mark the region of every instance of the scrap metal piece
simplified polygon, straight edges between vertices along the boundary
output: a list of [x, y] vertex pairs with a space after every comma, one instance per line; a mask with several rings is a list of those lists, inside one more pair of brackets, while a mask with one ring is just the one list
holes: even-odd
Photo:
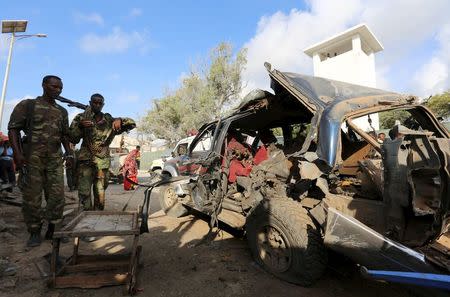
[[257, 109], [267, 108], [270, 102], [270, 99], [274, 97], [274, 95], [270, 92], [259, 89], [255, 89], [255, 90], [250, 91], [242, 100], [240, 104], [236, 109], [238, 111], [242, 111], [252, 109], [259, 110]]
[[331, 249], [347, 256], [356, 262], [371, 269], [433, 273], [437, 272], [434, 268], [426, 262], [424, 255], [398, 243], [382, 235], [355, 219], [340, 212], [333, 208], [329, 208], [325, 234], [324, 243]]

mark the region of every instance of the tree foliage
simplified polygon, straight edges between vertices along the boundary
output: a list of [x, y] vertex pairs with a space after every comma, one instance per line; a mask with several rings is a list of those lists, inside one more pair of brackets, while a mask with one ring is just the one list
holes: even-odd
[[[434, 114], [438, 117], [446, 118], [450, 117], [450, 90], [441, 94], [435, 95], [428, 100], [423, 104], [431, 109]], [[390, 129], [395, 125], [395, 121], [398, 120], [402, 123], [412, 115], [404, 110], [393, 110], [379, 113], [380, 128], [385, 129]]]
[[450, 117], [450, 90], [449, 90], [445, 92], [431, 97], [425, 104], [428, 107], [434, 112], [436, 116], [445, 118]]
[[[202, 125], [220, 116], [224, 107], [233, 103], [238, 100], [242, 89], [242, 72], [246, 64], [246, 49], [242, 50], [234, 54], [232, 46], [228, 43], [221, 43], [211, 51], [204, 66], [192, 67], [191, 71], [182, 81], [178, 88], [167, 92], [162, 98], [154, 99], [152, 108], [147, 113], [145, 117], [141, 119], [141, 130], [155, 135], [156, 137], [166, 139], [173, 143], [182, 138], [187, 136], [188, 131], [199, 128]], [[193, 70], [196, 68], [200, 68], [200, 70]]]
[[406, 119], [408, 119], [411, 115], [408, 111], [404, 110], [392, 110], [390, 111], [380, 112], [379, 115], [380, 128], [383, 129], [390, 129], [395, 126], [395, 121], [399, 119], [400, 123], [404, 123]]

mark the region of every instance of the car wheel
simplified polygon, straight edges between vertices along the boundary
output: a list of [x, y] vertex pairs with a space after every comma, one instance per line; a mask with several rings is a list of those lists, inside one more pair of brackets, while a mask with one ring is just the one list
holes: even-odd
[[159, 199], [160, 205], [165, 214], [172, 217], [180, 217], [186, 215], [188, 212], [187, 208], [182, 205], [178, 200], [178, 196], [175, 192], [174, 188], [171, 186], [164, 186], [160, 188], [160, 192]]
[[252, 254], [257, 263], [261, 265], [265, 270], [286, 281], [304, 286], [309, 286], [322, 276], [327, 264], [327, 253], [320, 233], [309, 216], [304, 208], [298, 203], [287, 198], [263, 200], [255, 209], [247, 219], [246, 228], [247, 237]]

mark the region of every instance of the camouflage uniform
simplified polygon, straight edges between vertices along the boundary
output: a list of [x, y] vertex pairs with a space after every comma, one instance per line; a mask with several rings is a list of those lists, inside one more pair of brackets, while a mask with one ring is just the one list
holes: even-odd
[[[26, 166], [27, 174], [23, 177], [21, 191], [22, 189], [23, 199], [22, 210], [25, 222], [30, 233], [40, 231], [43, 218], [54, 224], [61, 223], [64, 205], [64, 190], [63, 167], [61, 144], [67, 135], [68, 129], [68, 115], [66, 109], [56, 103], [52, 104], [49, 103], [41, 97], [38, 97], [34, 100], [30, 99], [24, 100], [15, 106], [10, 118], [8, 129], [15, 129], [25, 131], [27, 136], [31, 135], [31, 139], [27, 139], [24, 144], [23, 150], [26, 161]], [[26, 131], [27, 115], [29, 111], [28, 107], [31, 100], [35, 101], [34, 102], [33, 122], [31, 126], [32, 131]], [[47, 203], [45, 211], [41, 210], [42, 196], [43, 191]]]
[[[83, 141], [78, 156], [78, 193], [81, 205], [84, 210], [103, 210], [105, 203], [105, 190], [108, 188], [110, 160], [109, 147], [115, 135], [120, 134], [126, 130], [130, 126], [135, 127], [134, 120], [127, 118], [122, 118], [122, 129], [119, 131], [113, 131], [112, 126], [114, 119], [109, 113], [102, 113], [102, 120], [98, 122], [94, 121], [94, 116], [89, 108], [86, 112], [78, 114], [71, 123], [69, 130], [70, 140], [74, 143], [78, 143], [83, 137]], [[90, 128], [85, 128], [81, 127], [81, 121], [90, 120], [94, 122], [94, 127]], [[91, 188], [93, 188], [94, 202], [92, 206], [91, 195]]]

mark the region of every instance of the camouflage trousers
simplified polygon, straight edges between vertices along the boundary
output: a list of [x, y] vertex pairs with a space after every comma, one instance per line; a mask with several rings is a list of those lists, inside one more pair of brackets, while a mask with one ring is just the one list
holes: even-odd
[[[95, 164], [88, 162], [80, 162], [78, 169], [78, 193], [81, 206], [83, 210], [103, 210], [105, 205], [105, 192], [108, 186], [109, 176], [109, 169], [98, 169]], [[91, 188], [93, 192], [94, 199], [93, 204], [91, 197]]]
[[[26, 173], [22, 178], [21, 188], [23, 198], [22, 211], [27, 228], [30, 233], [40, 231], [42, 223], [42, 218], [55, 225], [61, 222], [65, 202], [64, 193], [63, 161], [61, 157], [46, 157], [31, 155], [27, 162], [26, 169]], [[42, 210], [42, 191], [46, 201], [46, 207]]]

